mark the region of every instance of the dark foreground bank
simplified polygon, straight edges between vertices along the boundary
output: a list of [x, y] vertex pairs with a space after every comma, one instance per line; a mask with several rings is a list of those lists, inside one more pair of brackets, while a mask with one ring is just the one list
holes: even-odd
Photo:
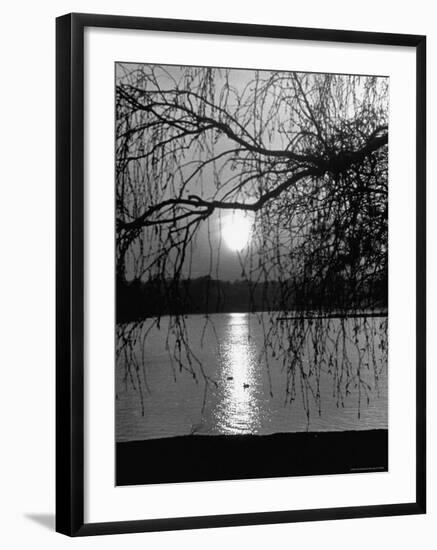
[[330, 474], [351, 473], [388, 470], [388, 430], [370, 430], [365, 431], [302, 433], [285, 433], [262, 436], [244, 435], [222, 436], [188, 436], [132, 442], [116, 443], [116, 485], [125, 485], [258, 478]]

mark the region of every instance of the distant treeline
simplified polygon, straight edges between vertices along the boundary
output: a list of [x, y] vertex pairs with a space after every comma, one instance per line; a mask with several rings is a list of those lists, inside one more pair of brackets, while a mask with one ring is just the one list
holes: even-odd
[[300, 281], [293, 280], [256, 282], [245, 280], [227, 281], [217, 280], [207, 276], [194, 279], [174, 280], [155, 279], [146, 282], [138, 280], [127, 282], [118, 277], [116, 302], [117, 306], [117, 322], [122, 323], [159, 315], [204, 313], [270, 311], [274, 310], [289, 311], [320, 311], [378, 309], [387, 309], [387, 277], [371, 278], [364, 283], [359, 284], [339, 278], [324, 284], [314, 282], [310, 280]]

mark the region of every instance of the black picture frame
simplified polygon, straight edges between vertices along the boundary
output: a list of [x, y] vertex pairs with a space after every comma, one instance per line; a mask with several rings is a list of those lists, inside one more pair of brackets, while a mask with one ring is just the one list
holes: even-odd
[[[57, 207], [56, 272], [57, 280], [56, 303], [56, 531], [71, 536], [78, 536], [248, 525], [416, 514], [426, 513], [426, 440], [425, 405], [426, 385], [425, 371], [426, 349], [426, 233], [425, 183], [426, 125], [426, 36], [227, 23], [86, 14], [67, 14], [56, 20], [56, 153]], [[84, 522], [84, 227], [84, 31], [85, 27], [146, 30], [251, 37], [293, 39], [352, 44], [357, 43], [415, 48], [416, 57], [416, 303], [416, 500], [406, 503], [320, 509], [251, 513], [99, 523]]]

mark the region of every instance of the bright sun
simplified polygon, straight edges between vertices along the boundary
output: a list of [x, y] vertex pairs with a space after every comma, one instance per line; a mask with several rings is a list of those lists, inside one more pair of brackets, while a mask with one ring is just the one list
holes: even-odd
[[240, 211], [235, 211], [224, 219], [224, 225], [222, 230], [222, 234], [225, 242], [230, 249], [236, 251], [241, 251], [248, 243], [251, 231], [251, 224], [249, 219]]

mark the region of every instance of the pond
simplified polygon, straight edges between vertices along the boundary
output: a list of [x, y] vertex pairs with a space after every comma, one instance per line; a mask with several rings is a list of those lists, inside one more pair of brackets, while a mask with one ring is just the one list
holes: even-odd
[[159, 322], [148, 320], [136, 325], [123, 325], [119, 334], [128, 334], [123, 352], [118, 356], [116, 368], [116, 441], [131, 441], [191, 434], [204, 435], [229, 434], [267, 434], [283, 432], [363, 430], [388, 427], [387, 346], [387, 317], [375, 317], [317, 319], [283, 318], [273, 313], [228, 313], [208, 315], [188, 315], [176, 321], [170, 317], [162, 317]]

